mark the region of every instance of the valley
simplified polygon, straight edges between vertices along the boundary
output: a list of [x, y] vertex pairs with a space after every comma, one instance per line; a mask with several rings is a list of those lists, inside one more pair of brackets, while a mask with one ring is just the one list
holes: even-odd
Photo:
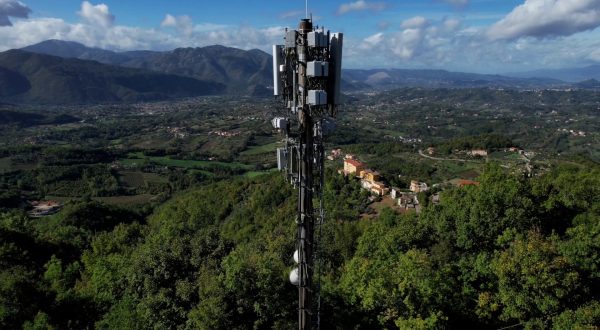
[[[22, 202], [33, 199], [72, 199], [90, 198], [107, 201], [132, 199], [136, 204], [158, 204], [176, 192], [201, 184], [208, 184], [235, 176], [255, 177], [268, 174], [276, 169], [275, 150], [282, 138], [270, 127], [269, 120], [282, 112], [279, 103], [265, 98], [210, 96], [167, 102], [138, 103], [123, 105], [60, 106], [3, 106], [0, 115], [4, 118], [0, 142], [3, 195], [20, 196]], [[351, 95], [338, 115], [336, 132], [327, 138], [326, 150], [337, 149], [356, 155], [373, 166], [390, 186], [406, 188], [412, 179], [439, 185], [454, 179], [475, 179], [488, 162], [497, 162], [514, 173], [543, 173], [554, 165], [586, 159], [597, 163], [600, 158], [598, 116], [600, 99], [596, 93], [583, 91], [510, 91], [490, 89], [455, 90], [406, 88], [394, 91]], [[467, 154], [473, 149], [483, 149], [490, 154], [484, 157], [472, 157]], [[327, 166], [333, 169], [341, 167], [341, 160], [327, 162]]]

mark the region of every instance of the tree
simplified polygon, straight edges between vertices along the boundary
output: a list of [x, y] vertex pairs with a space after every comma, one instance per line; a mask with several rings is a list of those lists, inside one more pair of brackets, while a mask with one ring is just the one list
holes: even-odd
[[530, 231], [526, 237], [522, 237], [513, 242], [508, 249], [498, 254], [492, 264], [498, 278], [498, 291], [497, 298], [502, 310], [500, 316], [502, 320], [515, 320], [523, 322], [538, 318], [545, 318], [567, 308], [582, 284], [581, 277], [565, 257], [560, 255], [556, 240], [546, 238], [536, 231]]

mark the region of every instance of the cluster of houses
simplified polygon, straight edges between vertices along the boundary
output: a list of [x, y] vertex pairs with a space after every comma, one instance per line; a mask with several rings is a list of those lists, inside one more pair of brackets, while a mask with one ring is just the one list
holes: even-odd
[[[464, 153], [470, 156], [477, 157], [477, 156], [482, 157], [487, 157], [488, 155], [488, 151], [484, 149], [473, 149], [471, 150], [465, 150], [461, 151], [455, 150], [455, 152], [460, 153]], [[428, 155], [432, 156], [436, 153], [436, 149], [432, 147], [427, 147], [426, 151]]]
[[[417, 194], [429, 190], [428, 184], [421, 182], [415, 180], [411, 181], [410, 191], [402, 191], [397, 188], [388, 188], [384, 182], [380, 181], [380, 175], [379, 173], [368, 168], [365, 163], [360, 162], [352, 155], [346, 155], [344, 161], [344, 168], [338, 172], [348, 176], [352, 175], [359, 178], [361, 183], [362, 188], [367, 190], [376, 195], [383, 196], [390, 194], [390, 196], [397, 204], [399, 208], [407, 210], [414, 209], [418, 212], [420, 211], [419, 202]], [[437, 195], [437, 201], [439, 201], [439, 195]]]
[[359, 161], [352, 155], [346, 155], [344, 161], [344, 168], [340, 172], [347, 176], [351, 175], [359, 177], [361, 180], [361, 185], [364, 189], [368, 190], [377, 195], [383, 196], [389, 193], [389, 189], [384, 183], [380, 181], [380, 174], [377, 172], [370, 169], [363, 163]]
[[[471, 150], [455, 150], [454, 152], [458, 154], [465, 154], [474, 157], [489, 157], [489, 151], [484, 149], [473, 149]], [[498, 149], [500, 151], [517, 153], [524, 156], [531, 158], [535, 156], [535, 153], [530, 151], [528, 152], [520, 148], [516, 147], [508, 147], [510, 148]], [[433, 156], [436, 152], [436, 149], [432, 147], [427, 147], [426, 152], [429, 156]]]
[[[379, 173], [368, 168], [366, 164], [358, 160], [352, 155], [346, 155], [344, 158], [344, 167], [338, 172], [347, 176], [351, 176], [359, 178], [363, 188], [376, 195], [383, 196], [389, 195], [399, 209], [406, 210], [414, 209], [418, 214], [420, 211], [420, 202], [418, 198], [418, 193], [429, 191], [430, 187], [424, 182], [420, 182], [416, 180], [412, 180], [408, 191], [393, 187], [389, 188], [381, 181]], [[479, 182], [470, 180], [456, 179], [450, 181], [449, 184], [459, 187], [474, 185], [479, 185]], [[430, 200], [434, 204], [438, 204], [440, 200], [440, 195], [438, 193], [431, 196]]]

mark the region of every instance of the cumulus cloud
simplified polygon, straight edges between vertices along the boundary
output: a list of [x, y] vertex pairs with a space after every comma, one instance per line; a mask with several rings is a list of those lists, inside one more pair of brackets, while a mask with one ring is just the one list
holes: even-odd
[[459, 30], [462, 23], [454, 19], [448, 19], [437, 21], [428, 20], [420, 15], [406, 20], [402, 22], [400, 30], [376, 33], [358, 41], [348, 41], [347, 64], [355, 66], [365, 66], [364, 58], [369, 58], [369, 63], [378, 63], [377, 66], [408, 67], [422, 66], [427, 67], [439, 67], [453, 61], [453, 53], [462, 54], [466, 46], [457, 43], [463, 43], [472, 37]]
[[338, 15], [342, 15], [354, 11], [368, 11], [366, 10], [375, 11], [380, 11], [386, 8], [386, 3], [382, 2], [368, 2], [364, 0], [360, 0], [353, 2], [349, 3], [345, 3], [339, 6], [338, 11]]
[[438, 69], [446, 69], [455, 71], [496, 73], [524, 71], [541, 68], [554, 68], [577, 67], [600, 62], [600, 44], [597, 40], [596, 32], [579, 35], [575, 37], [543, 39], [525, 38], [516, 41], [498, 40], [489, 40], [486, 27], [468, 26], [464, 21], [454, 18], [438, 20], [427, 18], [427, 24], [421, 26], [407, 25], [395, 31], [379, 31], [365, 38], [357, 39], [350, 37], [345, 40], [345, 63], [346, 67], [371, 68], [384, 67]]
[[91, 24], [96, 25], [107, 28], [113, 25], [115, 20], [115, 16], [110, 13], [109, 8], [106, 4], [102, 4], [94, 5], [87, 1], [83, 1], [81, 5], [81, 9], [78, 13], [84, 20]]
[[0, 51], [11, 49], [20, 48], [50, 39], [54, 39], [78, 42], [88, 46], [118, 51], [139, 50], [170, 50], [180, 47], [199, 47], [217, 44], [244, 49], [252, 49], [256, 48], [269, 51], [270, 45], [283, 42], [284, 27], [271, 27], [260, 29], [248, 26], [227, 26], [208, 23], [195, 24], [191, 35], [176, 34], [164, 29], [141, 28], [115, 25], [107, 28], [85, 22], [73, 24], [60, 19], [52, 18], [42, 18], [16, 21], [14, 25], [9, 27], [0, 27]]
[[9, 17], [23, 18], [28, 18], [30, 13], [31, 13], [31, 9], [26, 5], [19, 1], [11, 0], [0, 0], [0, 26], [12, 26], [12, 22], [10, 21]]
[[193, 21], [190, 16], [185, 15], [176, 17], [172, 15], [167, 14], [161, 24], [162, 27], [173, 27], [185, 35], [190, 36], [194, 30], [194, 26]]
[[487, 32], [488, 37], [493, 40], [514, 40], [524, 37], [534, 37], [539, 38], [563, 36], [569, 36], [579, 32], [596, 29], [600, 24], [600, 0], [526, 0], [525, 3], [517, 7], [505, 17], [493, 25]]
[[361, 50], [367, 50], [376, 51], [379, 46], [384, 42], [385, 38], [385, 37], [384, 33], [380, 32], [363, 39], [359, 46]]

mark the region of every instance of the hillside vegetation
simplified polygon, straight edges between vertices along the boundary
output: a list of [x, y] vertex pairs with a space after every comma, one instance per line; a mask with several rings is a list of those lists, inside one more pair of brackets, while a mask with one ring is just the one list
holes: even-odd
[[206, 82], [192, 78], [101, 64], [97, 62], [74, 59], [67, 59], [46, 55], [36, 54], [18, 50], [12, 50], [0, 54], [0, 96], [4, 100], [15, 102], [57, 104], [112, 103], [158, 100], [205, 95], [212, 95], [221, 93], [224, 89], [224, 85], [214, 82]]
[[[599, 284], [600, 268], [600, 169], [564, 166], [538, 178], [526, 179], [504, 173], [500, 167], [491, 164], [480, 178], [481, 185], [444, 191], [440, 204], [427, 207], [421, 215], [398, 215], [388, 209], [373, 221], [358, 220], [368, 198], [356, 183], [330, 172], [326, 186], [326, 206], [328, 217], [322, 237], [323, 273], [323, 329], [371, 328], [429, 329], [442, 328], [499, 328], [503, 327], [591, 329], [600, 322]], [[295, 195], [278, 174], [252, 179], [238, 178], [200, 187], [180, 194], [150, 213], [128, 211], [85, 200], [68, 204], [60, 213], [49, 218], [29, 220], [20, 212], [3, 213], [0, 220], [0, 328], [53, 329], [99, 328], [104, 329], [243, 329], [262, 328], [289, 329], [295, 327], [297, 291], [287, 280], [294, 244]]]

